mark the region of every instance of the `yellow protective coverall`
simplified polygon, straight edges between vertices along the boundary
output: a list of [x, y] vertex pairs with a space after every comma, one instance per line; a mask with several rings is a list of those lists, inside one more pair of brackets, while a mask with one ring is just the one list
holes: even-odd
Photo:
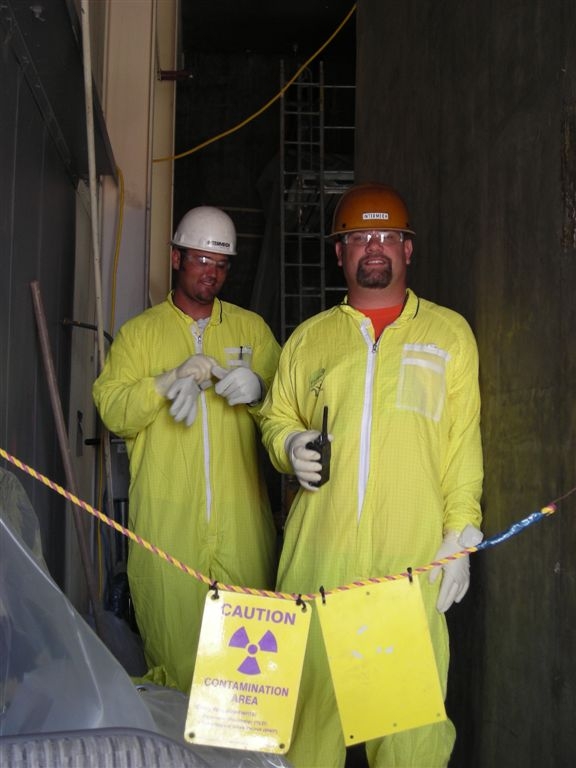
[[[210, 579], [222, 583], [268, 589], [273, 587], [276, 562], [276, 533], [264, 479], [259, 467], [258, 407], [231, 406], [210, 387], [199, 397], [197, 417], [191, 426], [175, 422], [169, 413], [170, 401], [156, 392], [154, 377], [175, 367], [197, 351], [213, 357], [226, 369], [232, 360], [247, 360], [268, 388], [277, 366], [280, 348], [267, 324], [257, 314], [216, 299], [211, 316], [202, 336], [195, 321], [179, 310], [169, 298], [125, 323], [114, 340], [102, 372], [93, 386], [94, 401], [106, 427], [125, 439], [130, 462], [129, 529]], [[207, 586], [131, 541], [128, 562], [129, 584], [149, 670], [146, 679], [186, 691], [190, 689]]]
[[[460, 531], [469, 523], [479, 527], [481, 516], [479, 503], [483, 478], [477, 348], [471, 329], [458, 313], [421, 299], [410, 290], [401, 316], [375, 342], [371, 322], [361, 313], [345, 303], [304, 321], [292, 334], [282, 352], [277, 374], [262, 408], [262, 438], [278, 471], [293, 472], [283, 445], [290, 432], [321, 428], [323, 408], [328, 405], [328, 429], [333, 435], [330, 481], [314, 493], [300, 489], [288, 515], [276, 589], [289, 593], [316, 593], [368, 577], [382, 577], [431, 563], [447, 530]], [[313, 616], [289, 758], [297, 768], [344, 766], [344, 742], [317, 616]], [[447, 764], [455, 738], [454, 725], [449, 720], [366, 743], [370, 765], [400, 768], [439, 768]], [[445, 696], [449, 655], [445, 617], [435, 607], [441, 578], [431, 586], [423, 573], [421, 585], [442, 687]]]

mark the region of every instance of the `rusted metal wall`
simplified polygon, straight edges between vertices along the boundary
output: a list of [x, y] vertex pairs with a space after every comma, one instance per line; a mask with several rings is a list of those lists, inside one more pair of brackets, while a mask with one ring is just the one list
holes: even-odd
[[[0, 256], [2, 267], [0, 293], [0, 443], [5, 450], [44, 473], [63, 482], [63, 471], [40, 350], [30, 287], [32, 281], [39, 281], [48, 325], [48, 331], [63, 402], [66, 408], [69, 361], [69, 335], [58, 322], [65, 316], [69, 316], [72, 302], [75, 229], [74, 225], [75, 197], [74, 189], [19, 63], [5, 43], [0, 61], [0, 97], [2, 117], [0, 121]], [[63, 500], [43, 485], [21, 473], [19, 477], [38, 515], [42, 533], [45, 558], [55, 579], [62, 582], [64, 565], [63, 557], [65, 517]]]
[[[87, 267], [75, 276], [77, 187], [87, 172], [87, 160], [82, 57], [78, 42], [77, 19], [72, 17], [65, 0], [56, 0], [48, 6], [31, 6], [23, 0], [5, 0], [0, 10], [0, 263], [3, 272], [0, 282], [0, 444], [4, 450], [64, 487], [66, 482], [32, 300], [31, 284], [37, 281], [44, 310], [56, 383], [64, 417], [68, 417], [72, 328], [63, 326], [63, 320], [73, 318], [75, 278], [89, 286], [89, 248], [83, 251], [85, 258], [77, 261]], [[67, 513], [64, 500], [28, 474], [18, 473], [39, 518], [45, 559], [55, 580], [64, 587]], [[99, 104], [95, 103], [95, 143], [97, 171], [109, 175], [113, 167]], [[20, 472], [4, 461], [5, 469]]]
[[[483, 503], [486, 535], [494, 535], [576, 486], [576, 313], [575, 115], [576, 103], [576, 9], [572, 0], [491, 3], [361, 0], [357, 15], [356, 179], [380, 179], [398, 186], [409, 202], [417, 237], [412, 284], [422, 295], [461, 311], [475, 329], [480, 349], [486, 479]], [[576, 494], [559, 503], [558, 513], [472, 560], [472, 592], [448, 614], [454, 649], [448, 706], [459, 733], [452, 766], [571, 766], [576, 746], [576, 664], [573, 651], [576, 639]]]

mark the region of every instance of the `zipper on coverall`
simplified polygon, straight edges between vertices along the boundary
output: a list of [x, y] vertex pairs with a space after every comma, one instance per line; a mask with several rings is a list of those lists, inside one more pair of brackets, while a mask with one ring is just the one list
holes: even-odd
[[[211, 514], [212, 494], [210, 480], [210, 451], [208, 425], [207, 407], [205, 395], [202, 389], [199, 397], [202, 422], [203, 449], [203, 463], [205, 480], [206, 496], [206, 519], [209, 523], [211, 519]], [[204, 329], [200, 329], [195, 321], [190, 328], [194, 339], [196, 353], [203, 354], [203, 335]]]
[[361, 423], [358, 480], [357, 520], [358, 524], [362, 513], [363, 504], [369, 475], [372, 414], [373, 410], [373, 390], [374, 370], [379, 341], [373, 341], [368, 330], [371, 321], [365, 319], [361, 324], [361, 331], [368, 348], [367, 364], [365, 372], [363, 409]]

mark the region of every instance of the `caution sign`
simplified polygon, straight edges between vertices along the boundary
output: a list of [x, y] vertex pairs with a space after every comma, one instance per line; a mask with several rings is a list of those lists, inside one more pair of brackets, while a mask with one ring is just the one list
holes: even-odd
[[447, 719], [436, 664], [418, 578], [410, 581], [406, 578], [358, 588], [328, 596], [324, 604], [317, 597], [316, 604], [332, 677], [345, 743], [349, 745]]
[[216, 599], [210, 594], [206, 600], [185, 729], [185, 739], [192, 743], [283, 754], [289, 749], [312, 608], [309, 604], [302, 606], [290, 601], [221, 591]]

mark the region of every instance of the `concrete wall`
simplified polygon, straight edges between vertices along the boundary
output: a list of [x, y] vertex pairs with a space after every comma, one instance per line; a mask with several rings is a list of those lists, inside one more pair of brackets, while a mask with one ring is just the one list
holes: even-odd
[[[486, 535], [496, 534], [575, 486], [576, 282], [576, 55], [576, 12], [573, 0], [487, 3], [361, 0], [357, 14], [357, 103], [356, 179], [379, 179], [396, 185], [406, 196], [417, 233], [413, 285], [422, 295], [462, 311], [475, 329], [480, 349], [486, 479], [483, 503]], [[448, 706], [460, 735], [452, 762], [453, 766], [568, 766], [574, 761], [576, 703], [574, 645], [576, 638], [576, 495], [558, 504], [558, 512], [497, 547], [473, 557], [471, 594], [449, 614], [453, 644], [453, 663]]]

